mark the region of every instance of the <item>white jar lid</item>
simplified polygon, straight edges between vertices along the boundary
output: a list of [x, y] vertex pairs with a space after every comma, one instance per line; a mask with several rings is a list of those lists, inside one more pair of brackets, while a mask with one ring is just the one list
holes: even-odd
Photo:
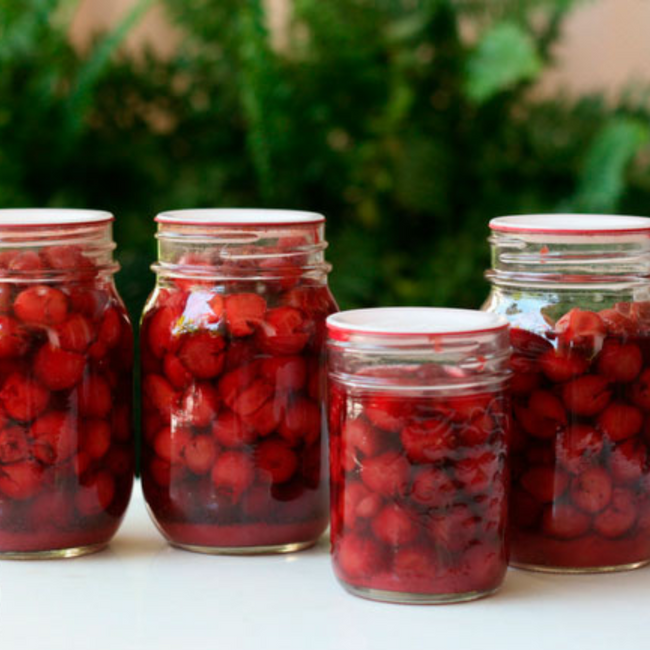
[[21, 208], [17, 209], [0, 209], [0, 228], [7, 227], [53, 226], [66, 225], [85, 225], [105, 223], [113, 221], [114, 217], [111, 213], [103, 211], [76, 209], [42, 208]]
[[160, 213], [154, 221], [162, 224], [196, 226], [262, 226], [316, 224], [325, 222], [325, 217], [318, 213], [303, 211], [268, 209], [227, 208], [229, 209], [199, 209], [168, 211]]
[[340, 312], [329, 316], [327, 320], [327, 327], [333, 333], [364, 334], [382, 336], [402, 336], [459, 335], [477, 334], [501, 330], [508, 327], [508, 321], [502, 316], [496, 314], [472, 310], [444, 308], [412, 307], [390, 307], [353, 310]]
[[650, 218], [635, 216], [593, 214], [532, 214], [523, 215], [504, 216], [492, 219], [489, 224], [490, 228], [495, 231], [528, 234], [585, 235], [604, 235], [629, 234], [645, 232], [650, 232]]

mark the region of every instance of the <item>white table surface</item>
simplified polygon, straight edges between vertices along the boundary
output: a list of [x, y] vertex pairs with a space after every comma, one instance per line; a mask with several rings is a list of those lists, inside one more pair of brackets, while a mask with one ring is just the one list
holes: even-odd
[[346, 594], [332, 576], [325, 540], [314, 549], [296, 555], [248, 558], [207, 556], [171, 549], [161, 538], [147, 516], [138, 484], [126, 521], [109, 549], [93, 556], [71, 560], [28, 562], [0, 562], [0, 649], [5, 650], [204, 650], [413, 650], [498, 649], [644, 649], [650, 647], [646, 630], [650, 589], [650, 569], [604, 576], [552, 576], [511, 570], [501, 591], [491, 598], [467, 604], [434, 607], [388, 605], [361, 600]]

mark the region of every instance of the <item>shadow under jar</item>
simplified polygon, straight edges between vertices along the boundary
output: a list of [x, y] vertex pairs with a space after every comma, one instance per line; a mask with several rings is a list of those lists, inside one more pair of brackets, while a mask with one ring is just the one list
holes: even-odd
[[328, 319], [331, 510], [331, 544], [334, 572], [346, 590], [355, 595], [379, 601], [427, 604], [462, 602], [492, 594], [502, 584], [508, 561], [505, 541], [508, 485], [507, 442], [510, 406], [507, 391], [509, 350], [507, 320], [495, 315], [465, 310], [418, 308], [385, 308], [342, 312]]
[[511, 323], [513, 415], [513, 478], [510, 534], [512, 563], [521, 568], [562, 573], [601, 572], [638, 568], [650, 560], [650, 323], [650, 219], [600, 215], [535, 215], [495, 218], [492, 223], [493, 270], [487, 274], [493, 286], [486, 310], [505, 315]]
[[198, 552], [247, 554], [297, 551], [314, 544], [328, 525], [327, 469], [322, 405], [325, 380], [324, 356], [325, 318], [338, 309], [326, 283], [330, 267], [325, 261], [324, 217], [314, 213], [266, 210], [192, 210], [166, 213], [158, 217], [159, 262], [154, 266], [158, 284], [146, 307], [142, 327], [143, 425], [143, 488], [151, 514], [162, 534], [174, 545]]
[[23, 559], [79, 556], [103, 548], [115, 534], [129, 502], [133, 482], [134, 450], [131, 415], [132, 401], [133, 333], [123, 304], [116, 291], [113, 276], [118, 267], [113, 260], [112, 215], [88, 210], [36, 210], [0, 210], [0, 558]]

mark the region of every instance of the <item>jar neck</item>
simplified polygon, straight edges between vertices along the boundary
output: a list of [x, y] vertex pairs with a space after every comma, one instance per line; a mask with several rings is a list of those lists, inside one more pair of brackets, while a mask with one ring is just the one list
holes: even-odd
[[494, 286], [545, 290], [555, 286], [569, 289], [593, 289], [634, 292], [635, 288], [647, 284], [650, 274], [650, 236], [646, 233], [634, 233], [610, 235], [571, 234], [565, 235], [535, 233], [493, 232], [489, 240], [492, 252], [492, 269], [485, 275]]
[[288, 275], [308, 278], [318, 282], [325, 282], [331, 267], [325, 260], [326, 242], [323, 224], [233, 225], [198, 226], [160, 223], [158, 227], [158, 260], [152, 267], [160, 278], [208, 279], [214, 281], [242, 280], [259, 281], [284, 279]]
[[328, 345], [330, 377], [334, 380], [359, 389], [396, 391], [401, 394], [417, 393], [462, 392], [473, 390], [496, 390], [502, 388], [509, 376], [508, 364], [510, 352], [508, 328], [476, 333], [469, 335], [450, 335], [404, 336], [390, 337], [355, 334], [341, 338], [329, 338]]
[[68, 223], [43, 226], [0, 226], [0, 278], [8, 279], [14, 282], [55, 282], [64, 280], [68, 282], [78, 279], [86, 280], [99, 276], [109, 277], [119, 270], [119, 266], [112, 256], [116, 246], [113, 240], [112, 222], [105, 223], [73, 224]]

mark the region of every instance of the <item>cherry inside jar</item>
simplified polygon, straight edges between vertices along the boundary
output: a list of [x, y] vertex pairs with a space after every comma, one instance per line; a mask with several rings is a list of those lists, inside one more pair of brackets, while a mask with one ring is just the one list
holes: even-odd
[[159, 282], [146, 308], [142, 326], [143, 443], [143, 487], [149, 509], [160, 530], [172, 544], [191, 550], [212, 553], [251, 553], [296, 551], [314, 544], [328, 524], [327, 466], [323, 431], [324, 349], [325, 318], [338, 309], [326, 283], [329, 266], [325, 263], [324, 217], [311, 213], [265, 210], [201, 210], [166, 213], [158, 217], [160, 250], [159, 262], [154, 266]]
[[357, 596], [388, 602], [430, 604], [468, 601], [493, 593], [502, 584], [508, 561], [505, 540], [508, 486], [507, 445], [510, 406], [507, 391], [509, 352], [507, 322], [501, 317], [464, 310], [413, 308], [386, 308], [343, 312], [328, 318], [331, 505], [331, 547], [335, 575], [346, 589]]
[[134, 451], [131, 419], [132, 399], [133, 333], [124, 306], [115, 289], [113, 275], [117, 268], [112, 258], [112, 215], [100, 212], [67, 210], [0, 210], [0, 558], [71, 557], [103, 548], [116, 532], [128, 504], [132, 488]]
[[591, 215], [533, 216], [493, 219], [494, 270], [488, 274], [494, 285], [487, 309], [506, 315], [512, 324], [513, 478], [511, 509], [512, 563], [523, 568], [562, 572], [595, 572], [638, 568], [650, 560], [650, 288], [650, 219]]

